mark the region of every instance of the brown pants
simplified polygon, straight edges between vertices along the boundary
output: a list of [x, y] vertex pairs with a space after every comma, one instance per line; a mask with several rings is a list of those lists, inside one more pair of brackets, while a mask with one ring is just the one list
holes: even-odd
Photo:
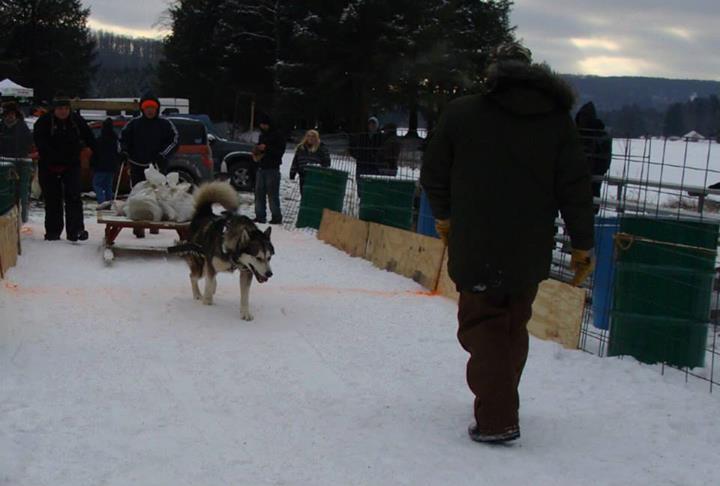
[[518, 415], [519, 403], [518, 386], [528, 353], [528, 338], [527, 324], [532, 314], [532, 304], [537, 294], [537, 287], [518, 295], [495, 295], [482, 293], [462, 292], [460, 296], [458, 317], [459, 323], [458, 338], [463, 348], [471, 354], [467, 364], [467, 382], [475, 397], [474, 410], [479, 432], [489, 434], [501, 433], [512, 427], [518, 426]]

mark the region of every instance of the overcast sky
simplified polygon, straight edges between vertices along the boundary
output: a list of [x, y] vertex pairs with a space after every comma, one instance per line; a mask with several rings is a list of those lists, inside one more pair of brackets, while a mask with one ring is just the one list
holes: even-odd
[[[516, 0], [511, 20], [517, 27], [517, 34], [533, 52], [536, 60], [545, 60], [559, 72], [604, 75], [631, 75], [720, 80], [720, 0]], [[158, 36], [158, 24], [169, 0], [83, 0], [91, 9], [91, 27], [137, 35]]]

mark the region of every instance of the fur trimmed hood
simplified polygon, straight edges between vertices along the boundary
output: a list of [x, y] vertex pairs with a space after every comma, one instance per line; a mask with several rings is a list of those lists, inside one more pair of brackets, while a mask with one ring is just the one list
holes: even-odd
[[570, 111], [575, 103], [575, 94], [570, 85], [546, 65], [540, 64], [528, 64], [517, 61], [504, 61], [490, 65], [488, 69], [485, 83], [487, 95], [494, 100], [504, 108], [519, 115], [529, 116], [548, 113], [555, 111]]

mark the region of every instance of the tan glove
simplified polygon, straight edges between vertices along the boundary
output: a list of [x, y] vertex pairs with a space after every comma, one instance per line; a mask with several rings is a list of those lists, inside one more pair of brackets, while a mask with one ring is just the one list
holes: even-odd
[[450, 219], [446, 219], [442, 220], [435, 220], [435, 227], [436, 231], [445, 245], [448, 245], [450, 228]]
[[589, 250], [572, 250], [570, 267], [574, 274], [572, 282], [572, 286], [579, 286], [588, 278], [595, 268], [595, 259], [593, 249]]

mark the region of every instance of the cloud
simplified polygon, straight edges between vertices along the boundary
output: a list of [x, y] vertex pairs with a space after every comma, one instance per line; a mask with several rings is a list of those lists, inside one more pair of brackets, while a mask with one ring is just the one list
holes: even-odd
[[[515, 0], [511, 20], [517, 27], [517, 35], [525, 41], [537, 60], [546, 61], [559, 72], [604, 75], [634, 75], [708, 79], [720, 79], [720, 23], [720, 2], [716, 0], [552, 0]], [[157, 26], [167, 8], [168, 0], [82, 0], [91, 10], [91, 26], [136, 35], [161, 37], [164, 29]]]
[[532, 50], [536, 59], [546, 61], [555, 69], [562, 72], [603, 75], [634, 75], [682, 78], [720, 79], [720, 51], [716, 47], [720, 45], [720, 3], [715, 0], [694, 0], [690, 2], [678, 2], [674, 0], [605, 0], [601, 3], [594, 0], [515, 0], [511, 20], [517, 27], [517, 34]]
[[149, 29], [135, 28], [112, 24], [109, 24], [93, 18], [88, 19], [88, 25], [91, 29], [112, 32], [127, 36], [135, 37], [162, 38], [170, 32], [166, 30], [154, 28]]
[[106, 30], [127, 35], [147, 37], [161, 37], [168, 31], [163, 25], [164, 14], [167, 9], [168, 0], [83, 0], [83, 4], [91, 9], [89, 23], [92, 28]]

